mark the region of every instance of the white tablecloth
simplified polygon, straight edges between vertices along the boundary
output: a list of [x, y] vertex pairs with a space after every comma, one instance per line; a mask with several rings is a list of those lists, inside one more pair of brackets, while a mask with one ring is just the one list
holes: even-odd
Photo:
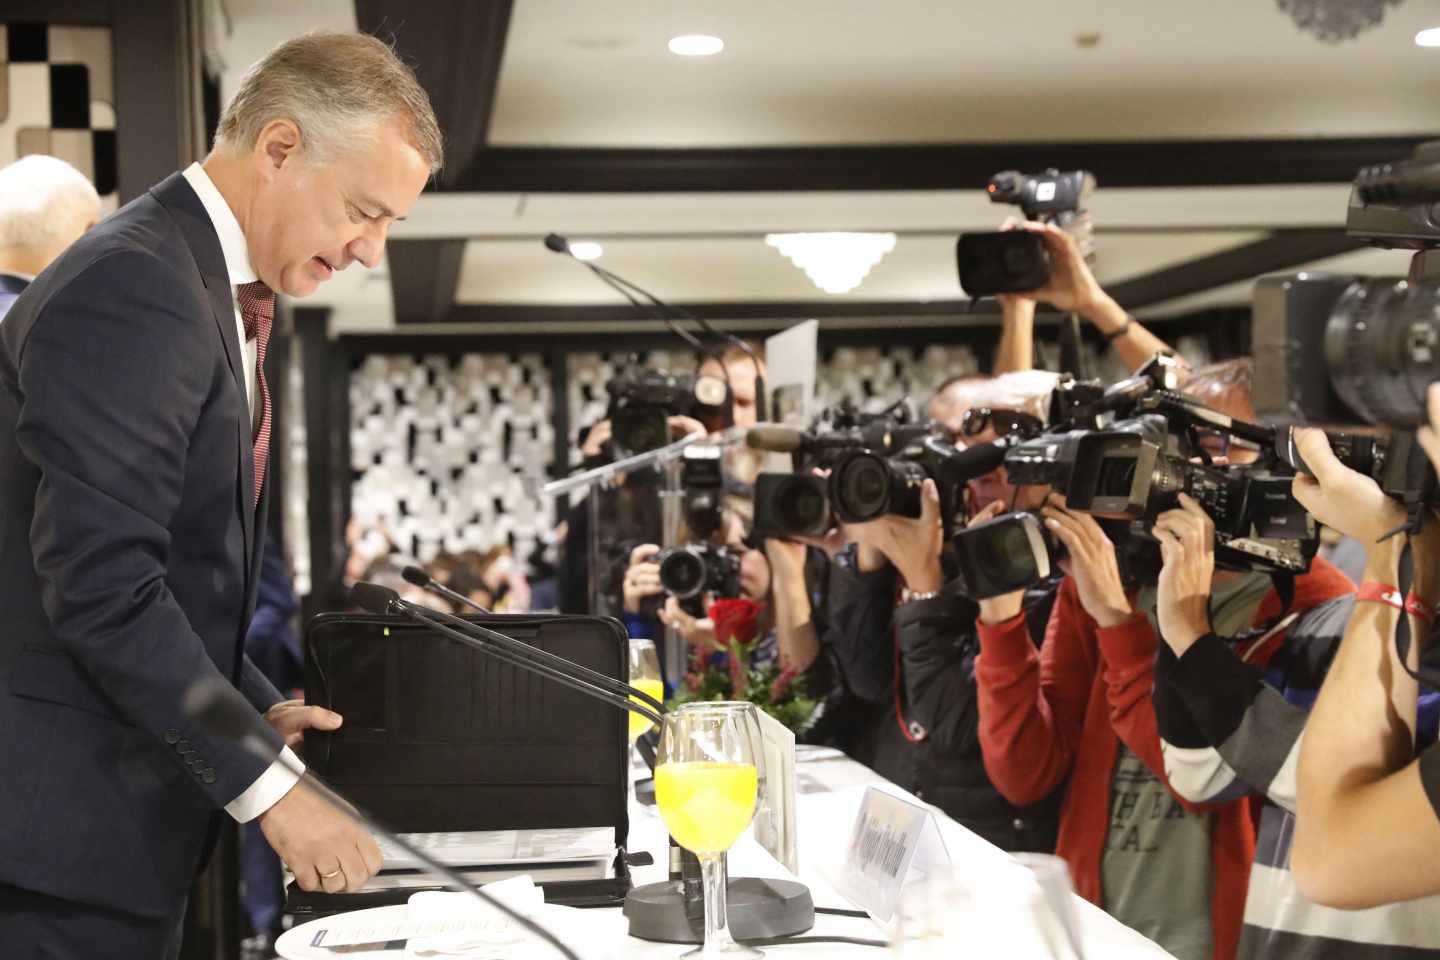
[[[874, 786], [918, 803], [911, 795], [846, 757], [801, 764], [798, 769], [802, 790], [797, 805], [801, 881], [809, 887], [816, 906], [853, 909], [825, 879], [836, 875], [866, 787]], [[1170, 956], [1157, 945], [1119, 923], [1088, 902], [1076, 897], [1077, 917], [1087, 960], [1156, 960]], [[934, 809], [951, 861], [981, 882], [987, 873], [1005, 869], [1010, 856]], [[594, 953], [597, 957], [676, 958], [688, 947], [653, 943], [625, 936], [625, 920], [618, 909], [585, 911], [588, 923], [610, 941]], [[655, 857], [655, 865], [633, 869], [636, 886], [666, 879], [667, 834], [654, 808], [631, 803], [630, 851], [647, 850]], [[276, 944], [277, 953], [288, 960], [336, 960], [341, 957], [398, 960], [401, 950], [337, 952], [309, 946], [316, 924], [336, 925], [336, 918], [305, 923], [285, 933]], [[747, 835], [729, 853], [730, 876], [792, 878], [791, 874]], [[764, 949], [769, 956], [853, 957], [884, 958], [888, 952], [871, 947], [831, 944], [794, 944]], [[883, 940], [881, 929], [867, 919], [817, 914], [815, 928], [807, 935], [834, 935]], [[554, 952], [538, 944], [517, 952], [516, 956], [547, 956]], [[376, 908], [399, 913], [404, 906]]]

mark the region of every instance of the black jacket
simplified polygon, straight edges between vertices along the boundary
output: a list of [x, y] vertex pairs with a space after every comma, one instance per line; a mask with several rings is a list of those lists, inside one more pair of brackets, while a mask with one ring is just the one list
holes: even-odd
[[[1001, 848], [1012, 851], [1053, 852], [1062, 787], [1043, 802], [1022, 809], [1008, 802], [992, 785], [985, 772], [978, 737], [978, 711], [973, 664], [979, 649], [975, 631], [976, 605], [967, 598], [949, 594], [895, 606], [896, 576], [891, 568], [860, 574], [854, 567], [852, 552], [839, 557], [832, 573], [831, 641], [851, 691], [868, 702], [869, 718], [855, 756], [877, 772], [942, 809], [955, 820]], [[1053, 582], [1026, 595], [1027, 620], [1038, 645], [1056, 588]], [[900, 684], [897, 692], [897, 649]]]
[[[215, 737], [185, 716], [184, 694], [198, 679], [215, 681], [257, 711], [281, 697], [243, 655], [243, 640], [258, 588], [265, 508], [254, 508], [251, 432], [231, 289], [218, 239], [199, 199], [180, 175], [174, 175], [86, 234], [28, 287], [0, 327], [0, 664], [0, 882], [70, 900], [156, 917], [175, 916], [212, 835], [219, 809], [242, 793], [269, 765], [228, 738]], [[256, 713], [253, 732], [278, 750], [281, 741]]]

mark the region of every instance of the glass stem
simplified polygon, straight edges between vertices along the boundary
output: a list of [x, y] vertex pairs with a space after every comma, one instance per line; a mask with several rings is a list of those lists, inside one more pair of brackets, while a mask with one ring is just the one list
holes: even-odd
[[705, 922], [704, 952], [706, 956], [721, 953], [725, 947], [732, 945], [734, 941], [728, 929], [727, 916], [727, 896], [728, 874], [726, 856], [722, 853], [700, 856], [704, 892]]

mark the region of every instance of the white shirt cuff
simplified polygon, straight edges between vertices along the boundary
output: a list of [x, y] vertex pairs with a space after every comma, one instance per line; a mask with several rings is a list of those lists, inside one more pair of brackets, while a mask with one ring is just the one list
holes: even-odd
[[282, 750], [279, 758], [268, 768], [241, 794], [225, 806], [225, 811], [239, 823], [247, 823], [267, 811], [289, 792], [300, 779], [305, 769], [303, 762], [286, 746]]

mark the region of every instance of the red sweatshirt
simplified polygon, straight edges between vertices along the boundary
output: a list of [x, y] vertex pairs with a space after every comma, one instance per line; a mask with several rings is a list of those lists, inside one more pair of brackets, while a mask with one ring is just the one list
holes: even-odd
[[[1017, 806], [1037, 802], [1069, 776], [1070, 782], [1061, 811], [1057, 854], [1068, 862], [1078, 894], [1103, 908], [1101, 862], [1109, 829], [1111, 787], [1119, 739], [1164, 782], [1165, 776], [1156, 719], [1151, 700], [1154, 661], [1159, 641], [1146, 616], [1138, 612], [1114, 627], [1101, 629], [1083, 609], [1073, 578], [1067, 576], [1059, 589], [1042, 648], [1037, 652], [1028, 637], [1023, 614], [999, 625], [977, 624], [982, 649], [976, 663], [980, 739], [986, 770], [997, 789]], [[1249, 871], [1254, 853], [1254, 826], [1244, 799], [1204, 809], [1176, 797], [1188, 809], [1213, 811], [1212, 845], [1215, 885], [1210, 911], [1215, 960], [1233, 960], [1242, 923]], [[1309, 574], [1297, 578], [1292, 610], [1302, 611], [1355, 589], [1345, 575], [1317, 556]], [[1275, 616], [1280, 609], [1280, 599], [1272, 588], [1255, 615], [1257, 625]]]

